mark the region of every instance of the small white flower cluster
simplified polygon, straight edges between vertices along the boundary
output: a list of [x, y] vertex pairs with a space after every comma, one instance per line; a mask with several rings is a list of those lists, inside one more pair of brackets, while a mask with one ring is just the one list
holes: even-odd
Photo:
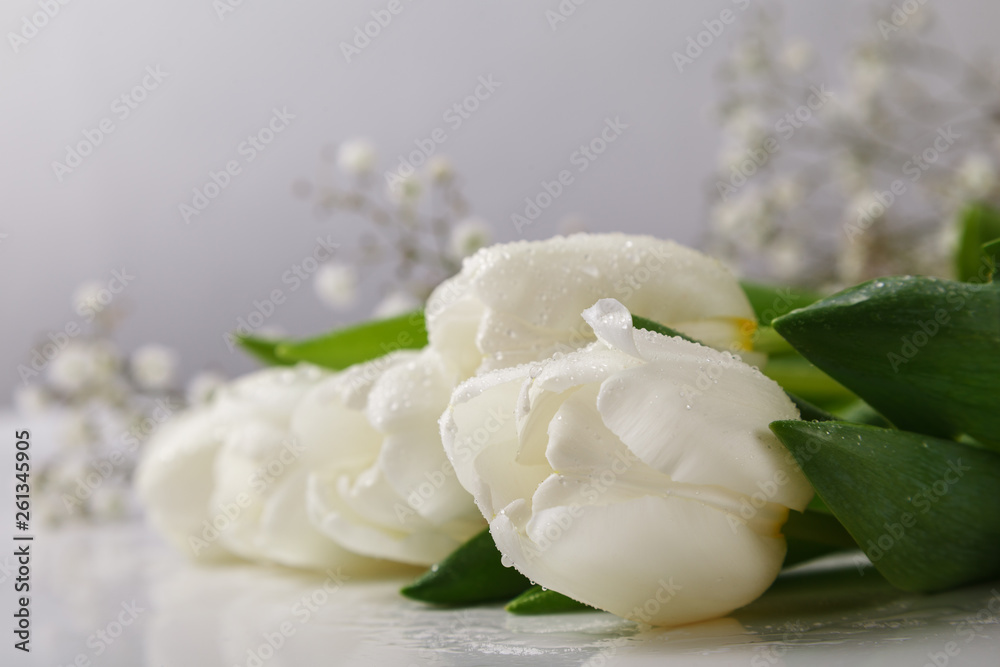
[[[394, 270], [394, 275], [374, 313], [381, 317], [387, 317], [420, 307], [435, 286], [458, 271], [462, 260], [493, 241], [492, 229], [486, 221], [468, 214], [468, 207], [460, 191], [454, 166], [448, 157], [438, 154], [430, 157], [420, 170], [404, 175], [386, 172], [386, 186], [380, 191], [376, 187], [378, 158], [374, 145], [366, 139], [358, 138], [343, 143], [326, 157], [336, 168], [325, 173], [319, 184], [300, 183], [296, 190], [313, 199], [322, 215], [351, 214], [367, 220], [376, 232], [363, 235], [359, 249], [353, 255], [360, 258], [357, 265], [333, 259], [318, 270], [313, 281], [316, 294], [324, 304], [337, 311], [348, 310], [356, 304], [361, 280], [360, 267], [388, 263]], [[351, 180], [347, 188], [337, 186], [338, 177]]]
[[[58, 453], [39, 466], [35, 507], [38, 515], [48, 523], [57, 524], [74, 520], [105, 521], [135, 515], [131, 478], [144, 441], [186, 404], [184, 398], [174, 390], [179, 359], [175, 350], [159, 344], [146, 344], [125, 355], [114, 342], [113, 334], [123, 315], [119, 303], [112, 303], [103, 283], [83, 283], [73, 295], [74, 310], [86, 324], [76, 322], [44, 340], [21, 366], [23, 385], [14, 391], [15, 408], [25, 417], [44, 416], [59, 422]], [[195, 404], [208, 400], [224, 380], [208, 372], [195, 377], [189, 388], [189, 402]]]
[[[717, 176], [710, 193], [710, 252], [749, 275], [798, 284], [835, 288], [881, 275], [913, 273], [950, 277], [957, 212], [975, 200], [1000, 203], [1000, 146], [996, 114], [965, 115], [957, 122], [955, 109], [979, 109], [992, 102], [999, 71], [993, 62], [970, 63], [934, 42], [930, 9], [923, 3], [902, 4], [885, 1], [875, 5], [866, 33], [847, 54], [847, 81], [837, 90], [807, 41], [787, 38], [773, 14], [761, 10], [723, 66], [724, 100], [721, 106], [724, 138]], [[955, 84], [944, 89], [939, 84], [942, 74]], [[914, 58], [913, 53], [936, 53], [934, 59]]]

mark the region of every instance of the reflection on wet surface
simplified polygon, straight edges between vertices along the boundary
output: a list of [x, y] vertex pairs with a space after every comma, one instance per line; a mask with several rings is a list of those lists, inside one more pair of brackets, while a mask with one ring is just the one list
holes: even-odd
[[[915, 595], [896, 591], [856, 557], [841, 558], [838, 569], [806, 570], [781, 578], [762, 599], [724, 619], [668, 630], [651, 628], [598, 612], [545, 616], [513, 617], [497, 605], [456, 610], [429, 608], [401, 597], [395, 592], [407, 578], [346, 582], [335, 572], [317, 575], [244, 564], [208, 568], [187, 563], [135, 525], [86, 531], [72, 530], [38, 537], [39, 551], [35, 664], [65, 665], [83, 653], [97, 665], [152, 665], [165, 667], [314, 665], [554, 665], [757, 665], [910, 664], [919, 667], [939, 654], [947, 656], [949, 665], [995, 664], [1000, 648], [1000, 582], [934, 595]], [[144, 611], [109, 644], [94, 640], [94, 633], [112, 623], [124, 604], [133, 601]]]

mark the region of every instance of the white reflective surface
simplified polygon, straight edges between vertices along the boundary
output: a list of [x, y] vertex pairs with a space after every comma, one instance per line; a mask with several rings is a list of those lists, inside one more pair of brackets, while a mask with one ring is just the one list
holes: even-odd
[[[9, 639], [0, 653], [2, 665], [68, 665], [82, 655], [94, 665], [186, 667], [214, 666], [387, 665], [594, 665], [915, 665], [933, 664], [992, 665], [1000, 661], [1000, 584], [982, 585], [929, 597], [894, 592], [867, 568], [863, 577], [848, 559], [845, 568], [782, 581], [760, 601], [726, 619], [672, 630], [650, 629], [601, 613], [516, 618], [496, 606], [457, 610], [431, 609], [398, 596], [396, 590], [405, 577], [391, 581], [351, 581], [323, 586], [326, 577], [244, 564], [210, 568], [192, 565], [176, 555], [138, 523], [38, 534], [34, 545], [33, 650], [30, 657], [11, 650]], [[109, 645], [96, 633], [103, 629], [109, 640], [131, 613], [135, 618]], [[9, 580], [3, 584], [6, 610], [13, 595]]]

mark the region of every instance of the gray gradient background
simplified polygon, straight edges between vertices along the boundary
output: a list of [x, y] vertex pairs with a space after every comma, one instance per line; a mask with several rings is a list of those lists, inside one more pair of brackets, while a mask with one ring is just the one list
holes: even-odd
[[[294, 180], [315, 177], [321, 147], [361, 134], [375, 140], [384, 159], [397, 156], [442, 123], [442, 112], [474, 90], [478, 76], [492, 75], [502, 86], [442, 147], [462, 173], [473, 209], [494, 224], [499, 241], [519, 238], [509, 216], [568, 164], [570, 153], [599, 132], [604, 118], [618, 116], [630, 127], [524, 234], [524, 238], [548, 238], [563, 215], [580, 213], [591, 229], [646, 232], [697, 245], [703, 230], [710, 176], [718, 147], [716, 70], [747, 13], [680, 75], [670, 56], [733, 1], [608, 2], [589, 0], [553, 32], [544, 16], [557, 2], [403, 2], [403, 11], [348, 65], [338, 47], [388, 2], [351, 0], [336, 3], [248, 0], [220, 22], [210, 0], [137, 3], [124, 0], [74, 0], [15, 55], [6, 37], [37, 4], [16, 0], [0, 8], [0, 193], [2, 197], [0, 256], [0, 404], [19, 381], [16, 369], [36, 340], [76, 319], [69, 300], [75, 285], [124, 267], [136, 277], [123, 296], [131, 314], [120, 335], [125, 349], [154, 340], [179, 349], [184, 376], [206, 365], [237, 373], [253, 363], [227, 349], [222, 338], [258, 299], [281, 287], [280, 274], [310, 253], [318, 234], [350, 244], [359, 230], [356, 222], [320, 222], [291, 189]], [[847, 38], [874, 27], [863, 2], [789, 2], [788, 32], [810, 40], [825, 57], [831, 84], [841, 77], [835, 61]], [[286, 107], [297, 118], [191, 225], [182, 224], [177, 206], [236, 153], [242, 139], [265, 125], [273, 107]], [[150, 64], [170, 75], [62, 184], [56, 180], [50, 163], [109, 111], [110, 102], [136, 84]], [[944, 42], [965, 52], [991, 48], [1000, 19], [1000, 5], [982, 0], [935, 2]], [[361, 316], [371, 307], [333, 314], [306, 288], [293, 293], [268, 322], [303, 336]]]

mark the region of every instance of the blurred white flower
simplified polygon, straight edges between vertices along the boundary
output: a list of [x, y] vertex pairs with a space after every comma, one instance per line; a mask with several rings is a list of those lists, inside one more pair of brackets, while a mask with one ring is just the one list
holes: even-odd
[[327, 262], [318, 269], [314, 279], [314, 288], [317, 295], [323, 303], [334, 309], [347, 309], [353, 305], [357, 297], [358, 277], [356, 270], [352, 266], [339, 262]]
[[376, 165], [377, 156], [373, 145], [366, 139], [357, 138], [341, 143], [337, 153], [337, 163], [341, 170], [350, 175], [355, 176], [363, 175], [372, 171]]
[[810, 43], [802, 39], [798, 39], [789, 43], [785, 48], [781, 56], [781, 61], [784, 66], [791, 71], [796, 73], [801, 72], [811, 65], [815, 56], [815, 52]]
[[780, 177], [774, 181], [771, 187], [772, 202], [781, 209], [789, 209], [795, 206], [802, 200], [803, 194], [803, 190], [800, 184], [792, 178], [788, 177]]
[[66, 393], [76, 393], [90, 385], [99, 384], [101, 380], [109, 376], [108, 361], [103, 351], [94, 345], [78, 341], [71, 341], [50, 361], [47, 371], [47, 378], [55, 388]]
[[415, 174], [404, 177], [399, 177], [399, 179], [387, 185], [387, 194], [390, 200], [398, 204], [405, 205], [411, 204], [418, 199], [423, 190], [422, 184]]
[[[602, 299], [583, 313], [598, 341], [584, 348], [534, 364], [484, 373], [457, 387], [440, 422], [443, 444], [460, 482], [474, 497], [505, 560], [537, 584], [631, 620], [658, 625], [689, 623], [725, 615], [760, 596], [778, 575], [787, 549], [781, 530], [791, 508], [802, 512], [815, 493], [794, 459], [767, 427], [773, 420], [798, 419], [798, 411], [779, 385], [737, 357], [684, 340], [635, 329], [630, 312], [614, 299]], [[657, 592], [665, 580], [678, 584], [664, 601]], [[482, 428], [493, 418], [496, 428]]]
[[381, 300], [374, 310], [373, 317], [378, 318], [389, 318], [400, 315], [419, 309], [422, 305], [421, 301], [408, 292], [398, 290], [389, 294]]
[[463, 259], [474, 254], [480, 249], [492, 243], [492, 230], [488, 222], [479, 217], [471, 217], [459, 221], [452, 230], [449, 241], [449, 253], [455, 259]]
[[994, 162], [989, 156], [982, 153], [974, 153], [965, 157], [958, 167], [956, 174], [956, 185], [960, 192], [963, 199], [980, 199], [986, 197], [998, 186], [998, 174]]
[[452, 161], [446, 156], [442, 155], [434, 155], [426, 162], [425, 169], [431, 181], [431, 182], [440, 184], [449, 182], [454, 178], [455, 172]]
[[86, 476], [94, 470], [84, 453], [79, 450], [69, 452], [63, 452], [50, 470], [53, 484], [61, 488], [74, 488], [79, 484], [83, 484]]
[[88, 281], [78, 286], [73, 295], [73, 302], [74, 312], [82, 316], [88, 313], [97, 314], [110, 303], [111, 297], [110, 291], [106, 289], [105, 285], [97, 281]]
[[14, 401], [15, 407], [18, 413], [23, 416], [31, 416], [39, 414], [43, 412], [49, 407], [50, 403], [48, 395], [42, 388], [35, 385], [25, 385], [17, 388], [14, 393]]
[[226, 384], [226, 378], [219, 373], [211, 371], [205, 371], [195, 375], [188, 384], [186, 390], [186, 396], [187, 400], [190, 405], [200, 405], [211, 402], [218, 390]]
[[834, 175], [840, 186], [847, 195], [870, 196], [871, 183], [868, 176], [868, 169], [861, 163], [856, 155], [850, 152], [844, 152], [834, 158], [832, 165]]
[[727, 201], [716, 204], [711, 211], [712, 219], [717, 229], [732, 239], [737, 239], [755, 245], [759, 243], [763, 233], [767, 229], [766, 200], [757, 187], [753, 185]]
[[178, 356], [175, 351], [165, 346], [157, 344], [147, 344], [134, 351], [130, 360], [130, 368], [135, 381], [144, 389], [158, 390], [167, 388], [173, 382], [178, 361]]
[[765, 120], [759, 110], [746, 106], [742, 106], [729, 115], [725, 121], [724, 130], [740, 148], [732, 150], [733, 160], [728, 164], [735, 166], [748, 157], [746, 150], [750, 147], [756, 148], [765, 139]]
[[809, 253], [806, 247], [794, 239], [788, 237], [784, 237], [769, 245], [767, 249], [767, 258], [774, 274], [781, 279], [790, 280], [798, 275], [807, 259]]
[[120, 518], [126, 515], [128, 511], [128, 500], [126, 491], [106, 482], [94, 490], [89, 500], [88, 507], [95, 516], [104, 519], [113, 519]]
[[856, 102], [863, 103], [871, 99], [882, 87], [888, 75], [888, 67], [882, 54], [871, 48], [857, 52], [850, 65], [849, 76]]
[[758, 72], [764, 68], [768, 60], [766, 49], [760, 38], [744, 40], [734, 49], [732, 61], [738, 72], [745, 74], [750, 74]]
[[83, 447], [93, 440], [95, 434], [91, 423], [86, 414], [79, 410], [74, 410], [63, 417], [60, 426], [60, 437], [63, 444], [70, 447]]

